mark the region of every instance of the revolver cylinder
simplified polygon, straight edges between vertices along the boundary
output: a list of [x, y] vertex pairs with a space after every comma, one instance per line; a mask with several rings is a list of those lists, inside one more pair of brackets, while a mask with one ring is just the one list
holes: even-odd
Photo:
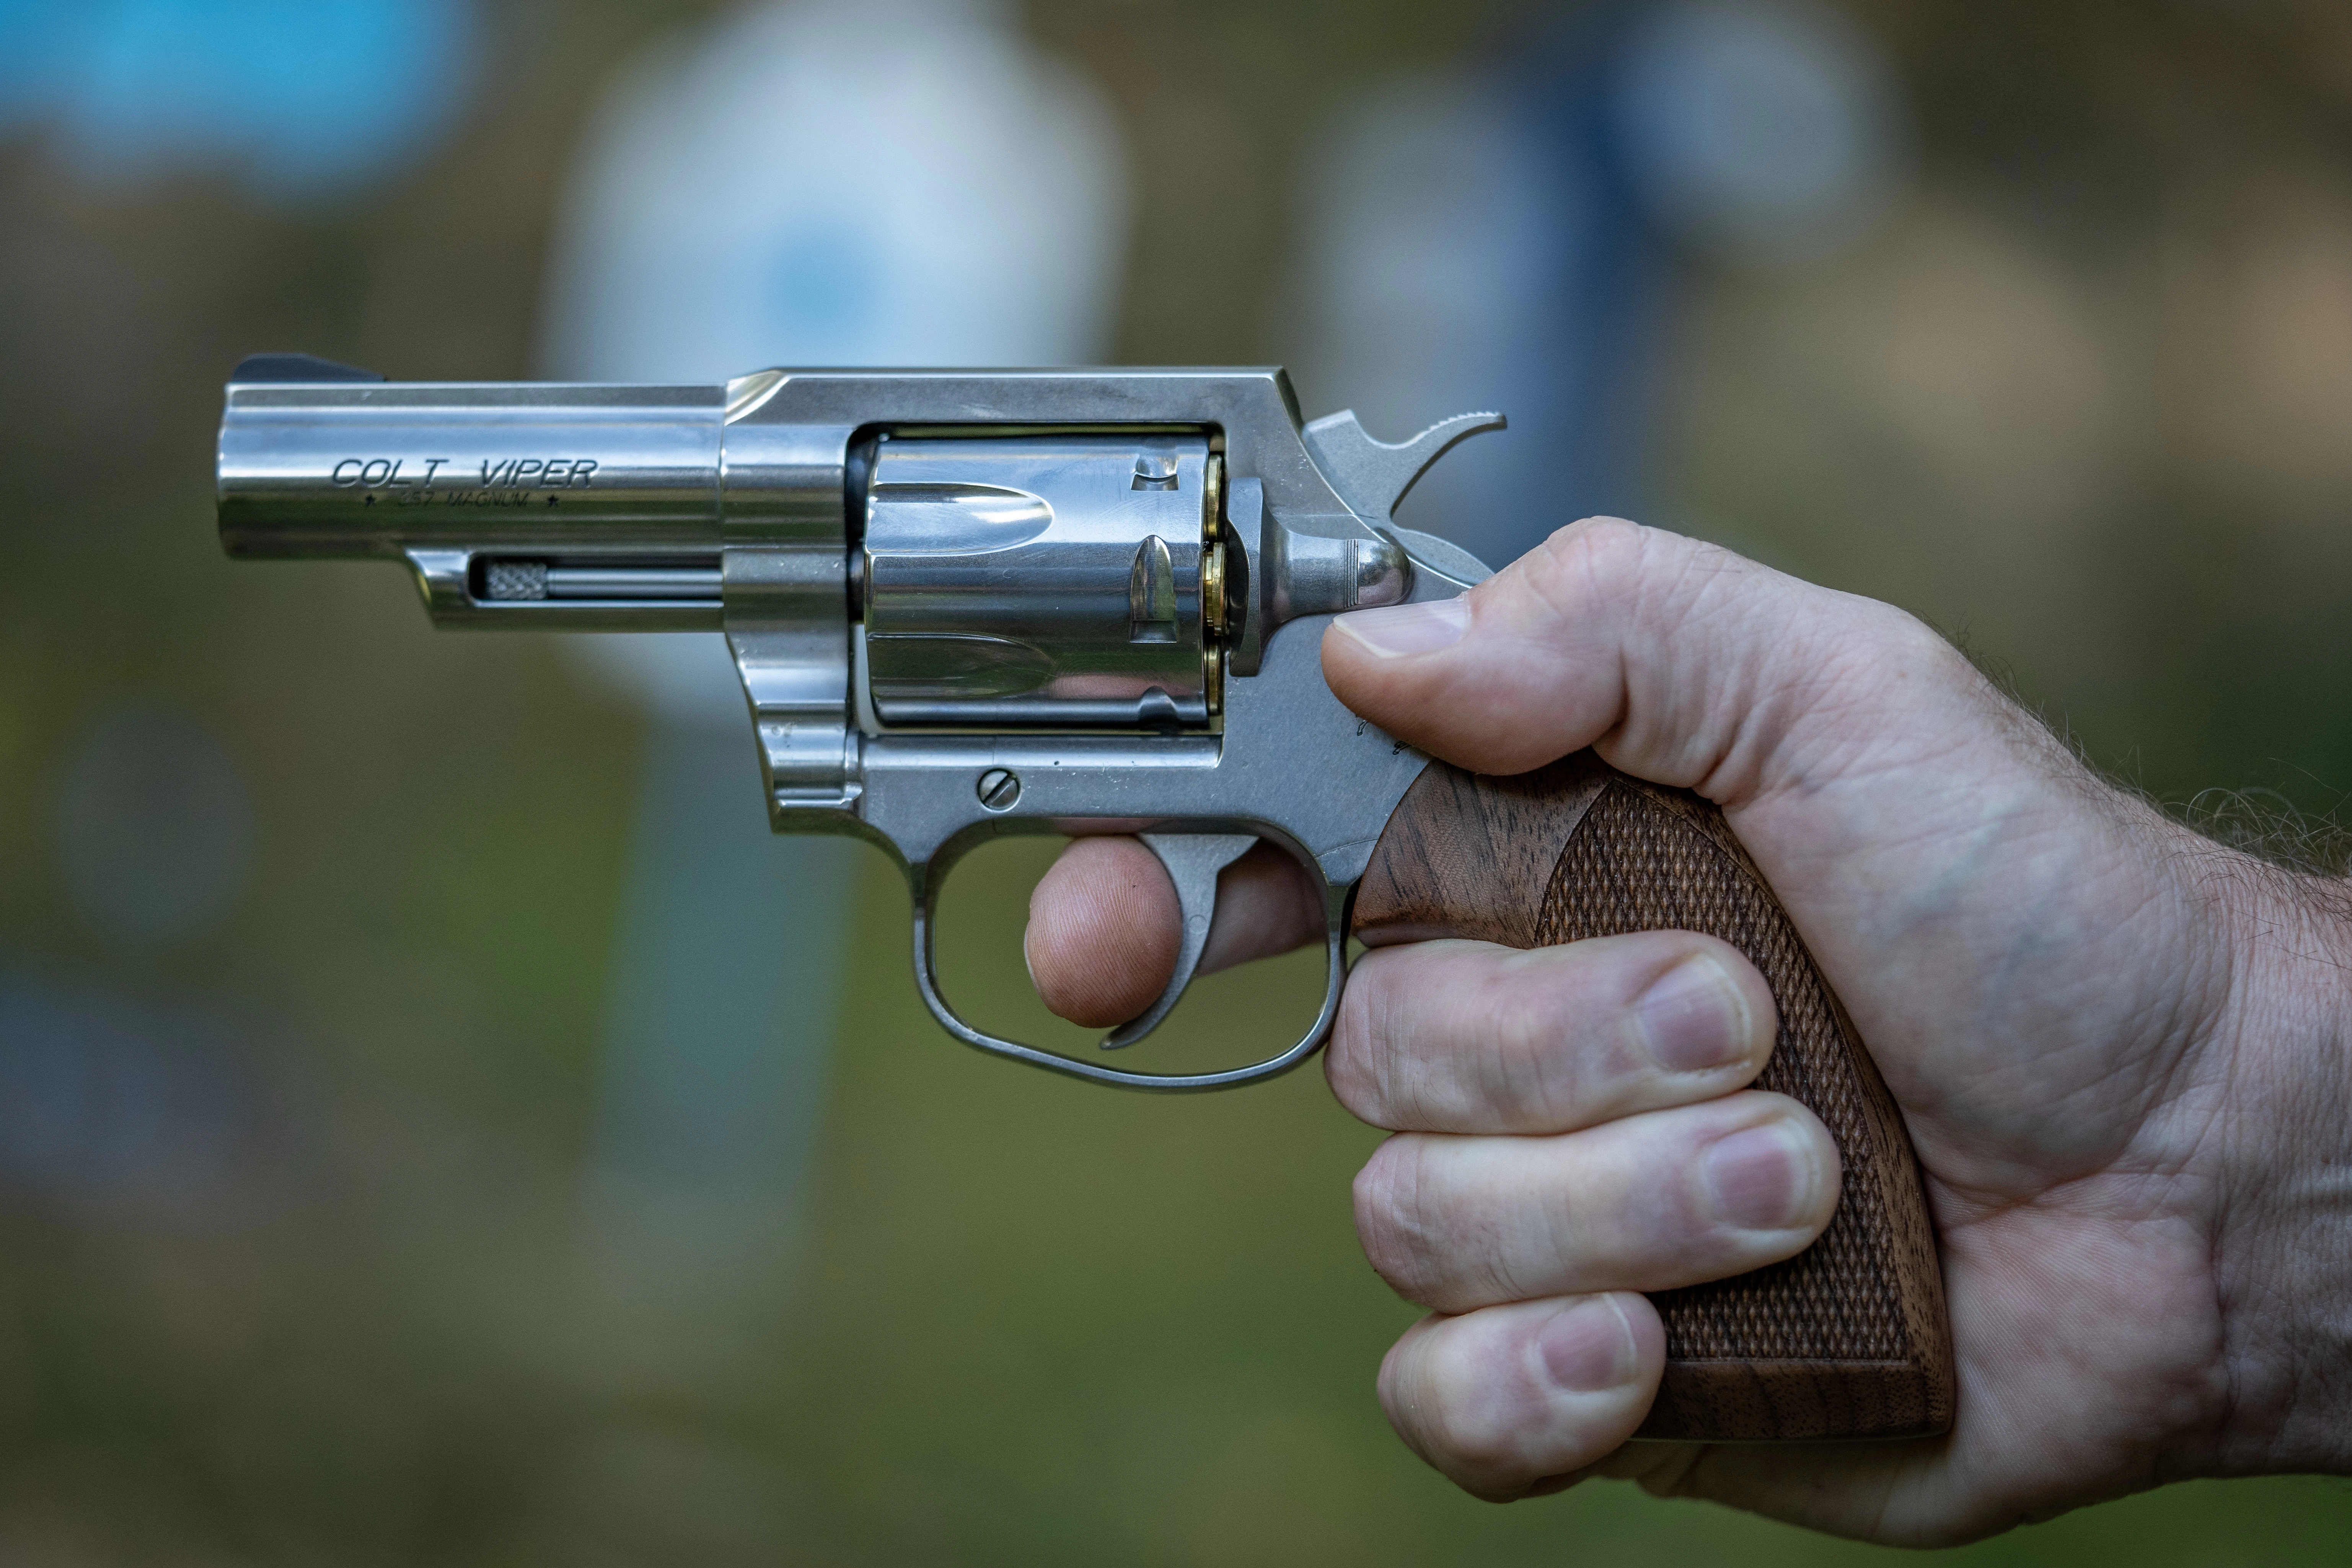
[[1223, 622], [1221, 548], [1215, 542], [1222, 461], [1202, 436], [1068, 435], [1013, 438], [880, 439], [865, 500], [861, 565], [865, 662], [873, 710], [883, 724], [1097, 729], [1196, 727], [1209, 723], [1221, 670], [1209, 634]]

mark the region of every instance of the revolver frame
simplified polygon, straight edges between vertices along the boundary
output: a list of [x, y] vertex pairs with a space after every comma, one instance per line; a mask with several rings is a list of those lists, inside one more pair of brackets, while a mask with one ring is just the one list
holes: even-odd
[[[1341, 994], [1349, 901], [1386, 821], [1429, 759], [1343, 709], [1320, 676], [1318, 637], [1328, 616], [1359, 606], [1455, 595], [1487, 574], [1464, 551], [1391, 523], [1391, 510], [1432, 462], [1465, 437], [1503, 426], [1499, 416], [1464, 415], [1399, 446], [1373, 441], [1349, 413], [1303, 426], [1286, 374], [1276, 369], [941, 371], [768, 370], [709, 388], [393, 383], [300, 355], [250, 359], [229, 385], [219, 453], [219, 529], [231, 555], [399, 559], [411, 566], [434, 619], [442, 626], [724, 630], [735, 658], [755, 731], [772, 824], [778, 831], [851, 834], [878, 845], [904, 869], [913, 901], [914, 970], [926, 1004], [950, 1033], [973, 1047], [1097, 1083], [1150, 1090], [1202, 1090], [1253, 1082], [1294, 1068], [1323, 1043]], [[1222, 710], [1202, 722], [1118, 728], [886, 725], [869, 698], [857, 618], [870, 441], [896, 435], [937, 438], [1087, 435], [1204, 437], [1223, 476], [1211, 520], [1223, 569], [1221, 627], [1192, 629], [1222, 680]], [[1327, 992], [1312, 1028], [1280, 1055], [1223, 1072], [1165, 1074], [1129, 1070], [990, 1036], [958, 1017], [938, 985], [934, 919], [947, 870], [982, 841], [1006, 833], [1139, 833], [1174, 878], [1186, 926], [1177, 973], [1155, 1006], [1103, 1042], [1131, 1045], [1166, 1016], [1189, 983], [1213, 916], [1217, 872], [1261, 837], [1283, 845], [1319, 879], [1327, 917]], [[1194, 615], [1210, 617], [1208, 574], [1195, 572]]]

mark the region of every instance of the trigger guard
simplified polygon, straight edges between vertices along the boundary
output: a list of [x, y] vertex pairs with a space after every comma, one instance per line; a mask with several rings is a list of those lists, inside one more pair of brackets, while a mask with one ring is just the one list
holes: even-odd
[[1241, 1068], [1195, 1074], [1161, 1074], [1127, 1070], [991, 1036], [964, 1023], [945, 1002], [935, 973], [935, 914], [942, 877], [927, 876], [913, 914], [913, 958], [919, 991], [933, 1016], [955, 1038], [974, 1049], [1092, 1083], [1148, 1092], [1206, 1092], [1260, 1082], [1283, 1075], [1309, 1058], [1326, 1042], [1335, 1019], [1345, 978], [1346, 889], [1326, 888], [1327, 987], [1322, 1005], [1306, 1035], [1281, 1054]]

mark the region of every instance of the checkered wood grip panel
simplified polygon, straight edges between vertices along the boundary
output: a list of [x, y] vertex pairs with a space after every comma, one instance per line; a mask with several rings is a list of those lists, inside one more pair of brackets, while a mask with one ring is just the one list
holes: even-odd
[[1773, 1361], [1904, 1362], [1914, 1356], [1895, 1281], [1899, 1245], [1875, 1168], [1895, 1152], [1881, 1149], [1847, 1026], [1810, 956], [1778, 904], [1735, 857], [1695, 824], [1620, 783], [1603, 787], [1559, 856], [1538, 918], [1538, 945], [1657, 929], [1687, 930], [1719, 938], [1748, 955], [1769, 984], [1780, 1012], [1779, 1039], [1757, 1087], [1794, 1097], [1819, 1115], [1839, 1145], [1847, 1174], [1834, 1218], [1822, 1238], [1797, 1258], [1739, 1278], [1655, 1295], [1666, 1329], [1668, 1357], [1677, 1361]]

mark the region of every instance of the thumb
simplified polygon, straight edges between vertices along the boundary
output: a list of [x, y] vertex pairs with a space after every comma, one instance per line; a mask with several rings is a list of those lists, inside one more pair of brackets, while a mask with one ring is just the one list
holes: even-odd
[[1590, 744], [1618, 769], [1660, 783], [1694, 788], [1727, 806], [1826, 767], [1841, 769], [1888, 746], [1933, 748], [1954, 718], [1938, 708], [1968, 702], [1981, 681], [1955, 650], [1916, 619], [1885, 605], [1811, 585], [1704, 542], [1612, 518], [1578, 521], [1460, 598], [1341, 615], [1325, 633], [1321, 663], [1336, 695], [1390, 732], [1466, 770], [1504, 774], [1525, 772]]

